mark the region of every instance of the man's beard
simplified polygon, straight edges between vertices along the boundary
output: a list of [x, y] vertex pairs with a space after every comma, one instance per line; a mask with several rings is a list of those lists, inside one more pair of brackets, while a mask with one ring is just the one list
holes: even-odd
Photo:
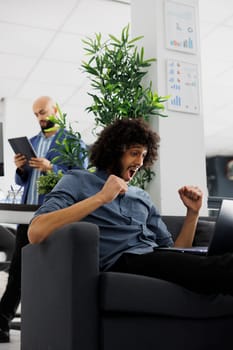
[[55, 124], [56, 123], [51, 122], [53, 121], [48, 120], [47, 122], [46, 120], [46, 124], [41, 126], [41, 129], [43, 133], [45, 133], [47, 129], [53, 128]]
[[116, 176], [121, 177], [122, 177], [123, 167], [121, 163], [119, 162], [121, 161], [116, 161], [111, 168], [111, 173]]
[[[116, 161], [114, 165], [111, 168], [111, 174], [115, 174], [114, 175], [119, 177], [123, 179], [124, 177], [124, 168], [120, 161]], [[133, 175], [131, 175], [131, 177], [130, 181], [131, 181], [135, 174], [140, 171], [141, 168], [137, 166], [133, 165], [131, 166], [129, 166], [128, 169], [132, 169], [133, 173]]]

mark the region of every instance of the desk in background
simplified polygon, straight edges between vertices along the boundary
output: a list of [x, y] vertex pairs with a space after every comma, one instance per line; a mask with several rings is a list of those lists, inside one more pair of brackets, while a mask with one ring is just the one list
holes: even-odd
[[[16, 204], [4, 203], [0, 203], [0, 224], [3, 226], [12, 227], [17, 225], [15, 224], [28, 224], [33, 216], [34, 212], [36, 211], [39, 206], [37, 205]], [[8, 271], [10, 261], [1, 261], [0, 264], [0, 271]]]
[[34, 214], [34, 212], [40, 207], [37, 205], [20, 204], [0, 203], [0, 223], [5, 224], [3, 223], [10, 224], [28, 224], [32, 218]]

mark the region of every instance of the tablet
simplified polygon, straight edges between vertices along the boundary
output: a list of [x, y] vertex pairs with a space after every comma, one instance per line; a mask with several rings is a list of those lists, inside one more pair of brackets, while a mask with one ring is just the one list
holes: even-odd
[[31, 157], [37, 157], [36, 153], [31, 143], [28, 138], [24, 136], [24, 137], [11, 138], [9, 139], [8, 140], [12, 148], [15, 153], [16, 154], [20, 153], [26, 156], [27, 160], [30, 160]]

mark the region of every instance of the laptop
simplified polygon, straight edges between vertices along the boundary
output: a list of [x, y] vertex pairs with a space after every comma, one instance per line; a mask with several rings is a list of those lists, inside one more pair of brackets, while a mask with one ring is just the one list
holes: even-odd
[[216, 221], [215, 228], [211, 239], [208, 247], [192, 247], [188, 248], [170, 247], [162, 247], [156, 248], [159, 250], [166, 250], [175, 251], [183, 253], [189, 253], [201, 255], [221, 255], [228, 252], [233, 252], [233, 200], [223, 199]]

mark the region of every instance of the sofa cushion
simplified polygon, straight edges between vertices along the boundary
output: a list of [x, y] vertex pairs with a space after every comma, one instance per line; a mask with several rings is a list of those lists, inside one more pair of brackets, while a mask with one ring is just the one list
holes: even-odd
[[138, 314], [147, 314], [186, 318], [202, 318], [202, 319], [219, 317], [228, 315], [233, 317], [233, 297], [228, 295], [202, 295], [194, 293], [173, 283], [158, 279], [144, 276], [134, 275], [125, 273], [105, 272], [100, 275], [100, 303], [102, 311], [119, 313], [124, 312]]
[[[214, 231], [215, 224], [215, 220], [210, 217], [201, 217], [198, 221], [196, 232], [193, 244], [195, 246], [207, 246], [209, 241], [211, 238]], [[162, 216], [162, 218], [165, 223], [166, 224], [169, 231], [172, 234], [174, 241], [181, 229], [182, 225], [184, 221], [184, 217], [182, 216]]]

